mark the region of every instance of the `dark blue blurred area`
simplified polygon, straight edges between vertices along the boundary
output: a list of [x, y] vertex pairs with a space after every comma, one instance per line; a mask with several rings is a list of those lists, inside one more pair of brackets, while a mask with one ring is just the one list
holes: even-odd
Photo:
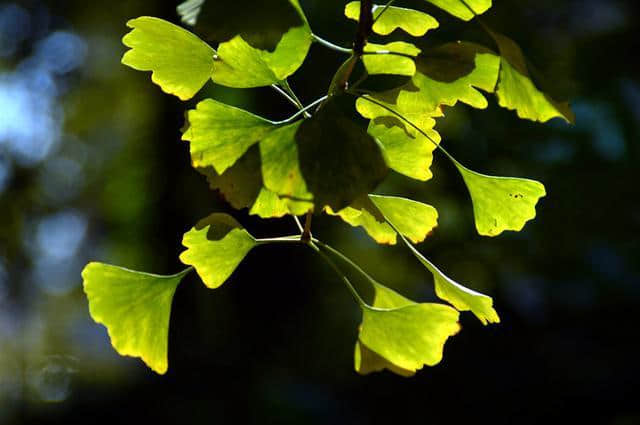
[[[640, 292], [640, 197], [638, 170], [640, 147], [640, 3], [630, 0], [496, 0], [485, 20], [518, 42], [553, 91], [568, 96], [576, 115], [575, 127], [556, 120], [545, 125], [518, 120], [515, 114], [498, 107], [492, 97], [488, 110], [478, 111], [462, 105], [449, 109], [437, 126], [449, 151], [472, 169], [492, 174], [530, 177], [544, 182], [548, 193], [538, 206], [538, 216], [520, 232], [487, 239], [476, 235], [467, 192], [452, 166], [436, 154], [433, 180], [423, 184], [394, 174], [379, 188], [381, 193], [399, 194], [434, 205], [440, 213], [440, 228], [419, 248], [452, 277], [492, 296], [503, 323], [483, 328], [470, 314], [462, 314], [463, 331], [447, 343], [443, 362], [408, 379], [385, 373], [362, 377], [353, 372], [353, 347], [360, 318], [358, 310], [333, 273], [306, 251], [291, 247], [265, 247], [250, 254], [227, 284], [211, 292], [192, 275], [179, 288], [174, 301], [170, 333], [169, 373], [158, 377], [136, 359], [119, 357], [112, 348], [105, 329], [90, 319], [79, 272], [90, 259], [157, 273], [178, 272], [181, 234], [213, 210], [230, 212], [258, 237], [292, 233], [296, 226], [288, 219], [261, 221], [230, 209], [190, 166], [187, 144], [179, 140], [185, 104], [160, 92], [147, 75], [120, 65], [127, 19], [146, 14], [177, 22], [174, 2], [33, 1], [0, 2], [0, 424], [153, 423], [348, 424], [451, 423], [536, 424], [552, 422], [623, 425], [640, 424], [638, 346], [636, 341]], [[434, 299], [430, 275], [401, 247], [379, 247], [362, 232], [327, 216], [314, 219], [314, 234], [340, 248], [382, 282], [420, 300]], [[342, 56], [315, 46], [300, 72], [290, 82], [306, 104], [324, 93]], [[202, 93], [278, 120], [291, 115], [292, 107], [267, 89], [232, 90], [209, 84]], [[356, 30], [341, 14], [345, 1], [300, 1], [316, 33], [346, 46]], [[461, 39], [485, 42], [477, 25], [458, 22], [430, 8], [443, 27], [431, 36], [433, 43]], [[426, 9], [424, 0], [406, 0], [399, 4]]]

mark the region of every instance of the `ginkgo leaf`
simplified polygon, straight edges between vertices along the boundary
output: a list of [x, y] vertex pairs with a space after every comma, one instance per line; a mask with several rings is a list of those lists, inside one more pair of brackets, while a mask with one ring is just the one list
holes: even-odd
[[243, 110], [211, 99], [207, 99], [198, 103], [197, 108], [188, 112], [188, 125], [181, 139], [190, 142], [190, 149], [193, 167], [202, 167], [213, 166], [217, 173], [221, 174], [231, 166], [254, 144], [261, 140], [277, 127], [267, 120]]
[[275, 193], [287, 202], [296, 215], [306, 212], [312, 207], [313, 196], [308, 190], [300, 168], [298, 150], [295, 135], [302, 121], [299, 121], [274, 131], [260, 143], [262, 174], [266, 188]]
[[403, 240], [417, 259], [430, 271], [433, 276], [436, 295], [443, 300], [450, 302], [455, 308], [461, 311], [471, 311], [483, 324], [494, 323], [499, 323], [500, 319], [497, 313], [493, 307], [493, 301], [491, 297], [472, 290], [454, 281], [443, 273], [417, 250], [413, 245], [403, 238]]
[[256, 244], [256, 240], [232, 217], [226, 214], [214, 213], [198, 222], [195, 227], [184, 235], [182, 243], [187, 249], [180, 256], [180, 260], [185, 264], [193, 266], [207, 287], [216, 288], [223, 284], [230, 276], [247, 254]]
[[[413, 36], [420, 37], [426, 34], [426, 32], [439, 26], [438, 21], [430, 15], [420, 11], [392, 6], [386, 7], [382, 5], [374, 5], [373, 10], [374, 24], [372, 28], [375, 33], [382, 35], [390, 35], [395, 29], [399, 28]], [[360, 1], [352, 1], [345, 6], [345, 16], [350, 19], [358, 21], [360, 13]], [[384, 14], [378, 18], [378, 17], [384, 10]]]
[[386, 74], [413, 76], [416, 70], [414, 60], [410, 56], [416, 57], [421, 50], [412, 44], [400, 41], [381, 45], [368, 42], [364, 49], [365, 54], [361, 57], [366, 70], [369, 75]]
[[459, 313], [454, 309], [446, 305], [431, 303], [414, 303], [399, 308], [383, 309], [372, 307], [363, 306], [363, 320], [360, 331], [359, 340], [364, 346], [395, 366], [405, 371], [414, 372], [426, 365], [433, 366], [441, 361], [445, 342], [451, 336], [455, 335], [461, 329], [458, 323]]
[[357, 372], [362, 375], [366, 375], [373, 372], [378, 372], [386, 369], [398, 375], [405, 377], [415, 376], [416, 371], [404, 369], [392, 363], [367, 347], [359, 341], [357, 341], [355, 346], [354, 359], [354, 367]]
[[[416, 59], [416, 73], [407, 85], [385, 92], [377, 93], [373, 96], [376, 100], [414, 122], [419, 119], [427, 129], [432, 129], [434, 122], [426, 122], [427, 118], [442, 116], [441, 105], [454, 106], [458, 101], [483, 110], [489, 103], [479, 89], [489, 92], [494, 90], [498, 76], [501, 59], [488, 49], [472, 43], [461, 42], [448, 44], [421, 54]], [[394, 116], [393, 113], [364, 99], [357, 99], [357, 110], [368, 119], [383, 116]], [[406, 125], [408, 133], [412, 131]]]
[[547, 194], [542, 183], [534, 180], [519, 178], [490, 176], [478, 173], [468, 169], [455, 161], [456, 166], [461, 174], [468, 189], [472, 200], [476, 227], [479, 234], [486, 236], [496, 236], [506, 230], [519, 231], [523, 228], [526, 222], [534, 218], [536, 214], [536, 205], [539, 199]]
[[208, 40], [218, 42], [228, 41], [238, 34], [251, 46], [258, 49], [273, 51], [285, 33], [291, 28], [301, 26], [305, 23], [301, 15], [298, 0], [274, 0], [258, 2], [254, 0], [189, 0], [180, 4], [177, 9], [182, 21], [187, 24], [195, 27], [195, 32], [202, 35]]
[[127, 26], [134, 29], [121, 40], [130, 49], [123, 56], [122, 63], [139, 71], [152, 71], [152, 81], [167, 93], [175, 95], [182, 100], [187, 100], [194, 96], [211, 77], [214, 70], [214, 50], [206, 43], [193, 34], [175, 25], [161, 19], [150, 17], [140, 17], [127, 22]]
[[456, 17], [463, 20], [468, 21], [472, 19], [477, 15], [483, 14], [485, 12], [492, 6], [492, 0], [426, 0]]
[[217, 50], [218, 58], [215, 63], [215, 71], [213, 79], [216, 83], [229, 87], [244, 88], [267, 86], [283, 80], [294, 73], [302, 64], [306, 57], [312, 41], [311, 31], [305, 17], [296, 1], [296, 6], [304, 25], [291, 28], [281, 38], [274, 51], [260, 50], [251, 46], [239, 35], [219, 45]]
[[330, 215], [338, 216], [344, 221], [354, 227], [362, 227], [370, 237], [378, 243], [393, 245], [396, 243], [396, 233], [386, 221], [375, 206], [367, 196], [362, 196], [354, 201], [351, 205], [336, 212], [329, 207], [326, 208], [326, 212]]
[[312, 117], [303, 121], [295, 136], [297, 144], [300, 169], [308, 190], [313, 194], [315, 204], [320, 212], [326, 205], [337, 211], [347, 206], [357, 198], [370, 192], [383, 180], [388, 171], [381, 145], [354, 121], [348, 118], [353, 114], [353, 102], [348, 96], [332, 96]]
[[191, 269], [187, 269], [175, 275], [165, 276], [139, 272], [103, 263], [91, 262], [84, 269], [82, 273], [84, 290], [88, 298], [91, 317], [97, 322], [106, 326], [113, 346], [120, 355], [138, 357], [142, 359], [151, 369], [160, 374], [164, 374], [168, 367], [168, 336], [171, 307], [174, 294], [180, 281]]
[[408, 199], [399, 197], [374, 195], [369, 195], [369, 198], [382, 214], [387, 221], [391, 223], [395, 229], [414, 243], [420, 243], [430, 234], [437, 225], [438, 213], [436, 209], [432, 206]]
[[501, 65], [498, 85], [496, 90], [496, 94], [500, 106], [517, 112], [518, 117], [535, 121], [545, 122], [556, 117], [562, 118], [568, 123], [575, 123], [575, 116], [569, 106], [568, 102], [558, 102], [537, 88], [530, 77], [525, 58], [519, 46], [511, 39], [490, 29], [485, 26], [485, 28], [496, 42], [501, 53]]

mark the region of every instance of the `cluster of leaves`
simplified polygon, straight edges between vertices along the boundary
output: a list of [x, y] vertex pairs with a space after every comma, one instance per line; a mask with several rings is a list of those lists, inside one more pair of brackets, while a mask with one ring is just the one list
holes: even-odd
[[[390, 170], [420, 181], [430, 180], [433, 153], [437, 148], [455, 165], [470, 193], [478, 234], [494, 237], [506, 230], [519, 231], [535, 214], [535, 206], [546, 190], [541, 183], [527, 179], [486, 175], [468, 169], [445, 150], [434, 127], [444, 108], [461, 102], [481, 110], [489, 105], [483, 92], [496, 94], [500, 106], [516, 111], [519, 117], [542, 122], [558, 117], [572, 123], [573, 117], [567, 103], [559, 103], [534, 85], [521, 50], [512, 40], [481, 23], [498, 50], [468, 42], [452, 42], [424, 51], [408, 41], [372, 43], [368, 39], [400, 32], [419, 38], [440, 25], [430, 14], [391, 5], [374, 5], [368, 0], [346, 4], [344, 16], [358, 22], [357, 36], [351, 49], [337, 46], [314, 34], [297, 0], [274, 0], [257, 3], [249, 0], [218, 1], [188, 0], [177, 8], [185, 23], [203, 38], [181, 27], [154, 17], [141, 17], [127, 22], [132, 30], [122, 40], [129, 49], [121, 61], [134, 69], [152, 72], [151, 80], [166, 92], [187, 101], [210, 79], [223, 86], [242, 88], [271, 86], [299, 109], [297, 113], [284, 121], [273, 121], [208, 98], [188, 112], [182, 139], [189, 142], [192, 165], [207, 178], [211, 188], [220, 191], [232, 206], [263, 218], [293, 216], [301, 234], [257, 240], [229, 215], [215, 213], [203, 219], [184, 235], [181, 262], [191, 267], [173, 276], [153, 275], [93, 262], [82, 271], [92, 317], [107, 327], [114, 347], [120, 354], [140, 357], [152, 370], [163, 374], [168, 368], [167, 341], [172, 297], [182, 278], [193, 268], [208, 288], [222, 286], [251, 249], [276, 242], [308, 245], [337, 272], [363, 312], [355, 352], [355, 369], [362, 374], [385, 369], [407, 377], [424, 366], [440, 362], [446, 340], [459, 331], [459, 311], [470, 311], [484, 324], [500, 322], [491, 298], [453, 281], [415, 248], [437, 227], [438, 212], [432, 206], [407, 198], [371, 194]], [[371, 238], [381, 244], [403, 243], [433, 277], [436, 295], [449, 304], [413, 302], [373, 279], [343, 254], [312, 236], [309, 230], [313, 213], [335, 215], [353, 227], [362, 227]], [[349, 56], [336, 73], [326, 95], [307, 106], [302, 105], [286, 80], [302, 65], [313, 42]], [[425, 0], [466, 22], [490, 9], [491, 0]], [[381, 91], [363, 90], [362, 84], [377, 76], [394, 76], [392, 85]], [[354, 276], [363, 278], [375, 296], [367, 303], [353, 285]], [[304, 229], [298, 218], [306, 214]]]

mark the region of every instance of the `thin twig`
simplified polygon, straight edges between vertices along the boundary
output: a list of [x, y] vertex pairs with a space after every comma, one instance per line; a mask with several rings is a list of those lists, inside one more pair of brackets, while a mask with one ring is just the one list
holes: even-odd
[[335, 44], [327, 40], [326, 40], [315, 34], [311, 34], [314, 41], [332, 50], [343, 53], [350, 54], [352, 53], [352, 49], [342, 47]]

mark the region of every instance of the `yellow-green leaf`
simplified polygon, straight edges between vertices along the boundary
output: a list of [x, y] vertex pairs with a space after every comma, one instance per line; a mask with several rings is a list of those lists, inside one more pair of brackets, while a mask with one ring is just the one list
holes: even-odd
[[479, 234], [486, 236], [496, 236], [506, 230], [519, 231], [523, 228], [526, 222], [534, 218], [536, 214], [536, 205], [539, 199], [546, 195], [544, 185], [538, 181], [521, 178], [489, 176], [475, 172], [466, 168], [456, 161], [455, 164], [462, 176], [469, 191], [472, 200], [476, 227]]
[[433, 206], [425, 204], [409, 199], [398, 197], [374, 195], [369, 195], [370, 199], [380, 211], [386, 220], [392, 224], [395, 229], [414, 243], [421, 243], [433, 230], [437, 226], [438, 212]]
[[294, 73], [302, 64], [306, 57], [312, 41], [311, 31], [300, 8], [296, 7], [304, 21], [303, 25], [291, 28], [282, 36], [274, 51], [256, 49], [250, 45], [239, 35], [219, 45], [218, 50], [218, 59], [215, 63], [215, 72], [213, 78], [216, 83], [230, 87], [245, 88], [267, 86], [283, 80]]
[[232, 217], [226, 214], [214, 213], [198, 222], [195, 227], [184, 235], [182, 243], [187, 249], [180, 256], [180, 260], [185, 264], [193, 266], [207, 287], [216, 288], [223, 284], [230, 276], [247, 254], [256, 244], [256, 240]]
[[525, 58], [520, 48], [514, 41], [507, 37], [491, 30], [484, 26], [496, 42], [499, 48], [501, 56], [501, 64], [499, 80], [496, 93], [500, 106], [517, 112], [518, 117], [535, 121], [545, 122], [556, 117], [562, 118], [568, 123], [575, 123], [575, 116], [569, 106], [568, 102], [558, 102], [537, 88], [530, 77]]
[[198, 103], [197, 108], [188, 112], [188, 126], [184, 132], [182, 139], [190, 142], [190, 150], [193, 167], [204, 167], [213, 166], [217, 173], [222, 174], [240, 158], [254, 144], [278, 127], [267, 120], [243, 110], [211, 99], [207, 99]]
[[[426, 34], [426, 32], [439, 26], [437, 20], [431, 16], [423, 12], [415, 10], [392, 6], [386, 7], [382, 5], [373, 5], [373, 15], [375, 22], [372, 28], [375, 33], [382, 35], [390, 35], [395, 29], [399, 28], [413, 36], [420, 37]], [[352, 1], [345, 6], [345, 16], [350, 19], [358, 21], [360, 13], [360, 1]], [[383, 15], [378, 19], [378, 16], [385, 10]]]
[[417, 259], [430, 271], [433, 276], [436, 295], [440, 298], [451, 303], [457, 309], [461, 311], [471, 311], [483, 324], [494, 323], [499, 323], [500, 319], [497, 313], [493, 307], [493, 301], [491, 297], [472, 290], [454, 281], [443, 273], [432, 263], [419, 252], [413, 245], [403, 238], [403, 240]]
[[329, 207], [326, 208], [326, 212], [330, 215], [334, 215], [338, 216], [344, 221], [354, 227], [362, 227], [370, 237], [378, 243], [393, 245], [396, 243], [396, 233], [387, 222], [367, 196], [362, 196], [354, 201], [351, 205], [336, 212]]
[[134, 271], [119, 267], [101, 263], [91, 262], [84, 269], [82, 273], [84, 290], [88, 298], [91, 317], [97, 322], [106, 326], [113, 346], [120, 355], [138, 357], [142, 359], [151, 369], [160, 374], [164, 374], [168, 367], [168, 336], [171, 305], [177, 286], [190, 269], [172, 276], [164, 276]]
[[483, 14], [485, 12], [492, 6], [492, 0], [426, 0], [456, 17], [463, 20], [468, 21], [472, 19], [477, 15]]
[[414, 60], [410, 56], [415, 57], [420, 53], [420, 49], [412, 44], [400, 41], [382, 45], [371, 43], [367, 43], [364, 49], [365, 53], [362, 58], [363, 63], [369, 75], [388, 74], [408, 76], [413, 76], [416, 70]]
[[214, 68], [214, 50], [206, 43], [193, 34], [175, 25], [161, 19], [150, 17], [140, 17], [127, 22], [127, 26], [134, 29], [122, 39], [125, 46], [132, 48], [123, 55], [122, 63], [139, 71], [152, 71], [152, 81], [167, 93], [175, 95], [182, 100], [190, 99], [200, 90], [212, 75]]

